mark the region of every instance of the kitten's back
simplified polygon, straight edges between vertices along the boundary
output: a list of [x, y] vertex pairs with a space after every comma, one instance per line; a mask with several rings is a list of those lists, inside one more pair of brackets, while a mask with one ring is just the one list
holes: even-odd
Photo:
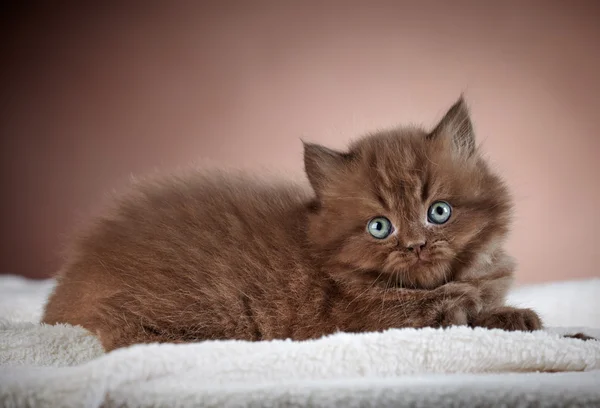
[[[114, 326], [119, 313], [126, 313], [120, 323], [126, 327], [136, 321], [145, 332], [172, 327], [172, 338], [182, 338], [185, 322], [202, 321], [205, 327], [199, 328], [209, 338], [236, 338], [238, 332], [248, 332], [246, 324], [256, 324], [257, 316], [247, 317], [252, 303], [261, 302], [261, 311], [277, 307], [292, 292], [298, 292], [305, 283], [302, 274], [304, 257], [304, 208], [310, 197], [306, 189], [299, 185], [271, 180], [244, 177], [238, 174], [193, 172], [184, 175], [139, 182], [119, 201], [118, 205], [97, 221], [77, 238], [67, 256], [67, 261], [59, 276], [59, 284], [47, 306], [43, 322], [79, 324], [93, 331], [107, 324]], [[109, 349], [119, 340], [107, 339], [105, 334], [102, 343]], [[118, 338], [122, 328], [110, 327]]]

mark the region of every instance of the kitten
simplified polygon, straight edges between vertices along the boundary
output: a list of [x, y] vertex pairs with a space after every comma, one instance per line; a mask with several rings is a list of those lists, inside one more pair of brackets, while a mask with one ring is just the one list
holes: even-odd
[[513, 330], [540, 330], [541, 321], [534, 311], [503, 306], [505, 295], [512, 281], [514, 262], [501, 250], [510, 224], [511, 202], [505, 183], [491, 172], [476, 147], [468, 110], [461, 96], [431, 133], [418, 128], [400, 128], [365, 136], [342, 153], [309, 142], [304, 145], [305, 170], [313, 190], [291, 183], [261, 180], [238, 174], [199, 172], [138, 183], [114, 208], [74, 239], [42, 320], [48, 324], [65, 323], [80, 325], [99, 336], [106, 351], [136, 343], [153, 342], [188, 342], [212, 339], [266, 340], [279, 338], [312, 339], [338, 331], [354, 332], [379, 331], [387, 328], [466, 325]]

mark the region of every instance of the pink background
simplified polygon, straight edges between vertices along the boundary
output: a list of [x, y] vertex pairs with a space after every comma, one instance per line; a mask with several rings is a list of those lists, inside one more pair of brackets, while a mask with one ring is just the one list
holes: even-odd
[[362, 132], [409, 122], [432, 126], [463, 90], [471, 106], [476, 129], [485, 150], [513, 188], [517, 201], [517, 217], [509, 247], [520, 262], [519, 283], [600, 276], [599, 227], [600, 115], [600, 3], [595, 1], [311, 2], [220, 2], [161, 2], [124, 8], [116, 2], [31, 9], [15, 8], [5, 15], [0, 83], [0, 121], [2, 180], [0, 272], [46, 277], [56, 270], [64, 234], [98, 204], [106, 192], [121, 185], [130, 175], [207, 158], [228, 164], [302, 171], [300, 137], [339, 148]]

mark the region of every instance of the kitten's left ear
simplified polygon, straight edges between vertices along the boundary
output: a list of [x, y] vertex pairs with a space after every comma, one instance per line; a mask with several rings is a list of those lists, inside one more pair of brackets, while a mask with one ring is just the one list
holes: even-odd
[[451, 138], [454, 149], [462, 156], [467, 157], [471, 156], [475, 150], [475, 137], [472, 124], [470, 118], [469, 110], [462, 94], [456, 103], [453, 105], [431, 133], [427, 137], [431, 139], [443, 137]]

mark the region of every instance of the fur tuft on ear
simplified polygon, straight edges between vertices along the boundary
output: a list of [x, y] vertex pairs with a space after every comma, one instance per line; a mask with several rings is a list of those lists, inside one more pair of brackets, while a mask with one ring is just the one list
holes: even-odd
[[475, 137], [468, 107], [462, 95], [453, 105], [431, 133], [427, 136], [431, 139], [445, 137], [451, 138], [454, 149], [461, 155], [467, 157], [472, 155], [475, 150]]
[[302, 141], [304, 146], [304, 159], [305, 171], [310, 182], [318, 197], [324, 186], [334, 173], [340, 170], [344, 165], [348, 155], [328, 148], [317, 144], [309, 143]]

